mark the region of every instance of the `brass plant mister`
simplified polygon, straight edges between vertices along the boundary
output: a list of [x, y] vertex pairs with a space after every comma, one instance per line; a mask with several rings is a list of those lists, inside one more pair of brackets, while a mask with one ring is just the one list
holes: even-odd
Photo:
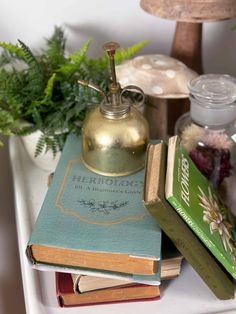
[[87, 168], [96, 173], [107, 176], [123, 176], [131, 174], [140, 170], [144, 167], [146, 149], [149, 139], [149, 130], [148, 123], [140, 112], [131, 103], [124, 99], [123, 95], [125, 91], [135, 90], [143, 95], [142, 102], [144, 101], [144, 93], [140, 88], [134, 85], [129, 85], [122, 89], [116, 78], [114, 55], [119, 46], [117, 43], [111, 42], [103, 44], [103, 49], [107, 52], [110, 63], [112, 81], [109, 87], [109, 94], [107, 95], [97, 86], [84, 81], [79, 80], [78, 83], [96, 90], [102, 94], [104, 98], [101, 104], [88, 114], [83, 124], [82, 131], [82, 160]]

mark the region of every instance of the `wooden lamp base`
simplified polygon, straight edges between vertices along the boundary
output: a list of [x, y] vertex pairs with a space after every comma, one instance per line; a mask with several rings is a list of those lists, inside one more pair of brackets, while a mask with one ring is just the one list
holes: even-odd
[[[195, 71], [199, 74], [203, 74], [202, 55], [202, 30], [203, 26], [202, 23], [182, 22], [180, 21], [176, 23], [176, 28], [171, 51], [171, 56], [176, 59], [180, 60], [190, 68]], [[190, 103], [188, 99], [169, 99], [167, 107], [167, 122], [168, 120], [167, 133], [170, 135], [174, 134], [174, 126], [176, 122], [179, 117], [190, 109]]]

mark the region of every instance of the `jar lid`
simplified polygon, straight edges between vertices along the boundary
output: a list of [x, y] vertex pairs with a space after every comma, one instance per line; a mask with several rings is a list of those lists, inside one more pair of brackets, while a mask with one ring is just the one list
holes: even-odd
[[229, 75], [213, 74], [209, 74], [205, 75], [202, 75], [190, 81], [189, 85], [188, 85], [190, 93], [191, 107], [191, 118], [197, 123], [203, 125], [207, 125], [214, 126], [222, 125], [232, 122], [236, 117], [236, 78]]

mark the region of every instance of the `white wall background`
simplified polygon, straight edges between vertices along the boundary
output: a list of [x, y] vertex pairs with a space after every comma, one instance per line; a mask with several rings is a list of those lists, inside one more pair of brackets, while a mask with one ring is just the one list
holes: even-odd
[[[19, 1], [11, 0], [1, 0], [0, 7], [0, 41], [8, 41], [16, 44], [18, 38], [35, 49], [42, 46], [44, 42], [43, 38], [50, 36], [53, 31], [54, 25], [64, 26], [68, 40], [68, 46], [70, 50], [77, 50], [89, 37], [93, 38], [93, 44], [91, 48], [91, 54], [95, 55], [100, 52], [102, 43], [108, 40], [118, 41], [124, 48], [143, 40], [150, 40], [150, 45], [143, 50], [142, 53], [160, 53], [169, 54], [175, 26], [175, 22], [162, 19], [152, 16], [141, 9], [139, 4], [140, 0], [122, 0], [118, 1], [112, 0], [43, 0], [38, 1], [32, 0], [23, 0]], [[204, 24], [203, 39], [203, 60], [205, 73], [226, 73], [236, 76], [235, 56], [236, 48], [236, 31], [231, 31], [230, 26], [236, 23], [236, 19], [232, 20]]]
[[[42, 0], [38, 1], [32, 0], [0, 0], [0, 41], [16, 43], [18, 38], [35, 50], [44, 45], [44, 38], [51, 36], [55, 25], [64, 27], [68, 41], [69, 51], [76, 50], [89, 38], [93, 38], [93, 43], [91, 47], [91, 57], [101, 53], [101, 44], [109, 40], [118, 41], [124, 48], [144, 40], [149, 40], [150, 44], [141, 53], [156, 53], [169, 54], [175, 27], [175, 22], [153, 17], [142, 10], [139, 5], [139, 0], [118, 1], [112, 0]], [[1, 185], [0, 194], [0, 213], [1, 217], [0, 232], [1, 271], [0, 284], [0, 314], [24, 313], [23, 297], [21, 293], [17, 293], [21, 286], [14, 217], [14, 209], [12, 188], [8, 158], [7, 144], [0, 152], [0, 181]], [[204, 24], [203, 39], [203, 60], [205, 73], [226, 73], [236, 76], [236, 32], [230, 31], [230, 26], [236, 24], [235, 20]], [[14, 295], [13, 300], [10, 294]]]

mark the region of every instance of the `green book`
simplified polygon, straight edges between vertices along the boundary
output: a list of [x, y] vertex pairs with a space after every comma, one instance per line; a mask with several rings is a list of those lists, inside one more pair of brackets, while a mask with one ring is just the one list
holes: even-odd
[[27, 246], [27, 254], [32, 263], [50, 265], [56, 265], [62, 267], [90, 269], [139, 275], [152, 276], [158, 273], [161, 247], [161, 231], [159, 226], [142, 204], [142, 194], [144, 175], [144, 170], [128, 176], [122, 177], [107, 177], [96, 174], [88, 170], [81, 161], [81, 143], [79, 138], [73, 135], [69, 135], [66, 142], [52, 181], [47, 193]]
[[227, 218], [227, 210], [223, 205], [220, 200], [216, 190], [202, 174], [197, 168], [187, 153], [187, 152], [181, 147], [179, 137], [175, 136], [169, 139], [167, 163], [166, 188], [165, 193], [166, 198], [172, 205], [179, 214], [202, 241], [216, 258], [231, 275], [236, 279], [236, 249], [233, 237], [232, 228]]
[[146, 207], [159, 224], [161, 228], [172, 241], [180, 252], [192, 266], [215, 295], [217, 297], [222, 300], [234, 298], [234, 285], [232, 279], [224, 270], [195, 233], [191, 229], [169, 203], [165, 199], [166, 160], [166, 146], [164, 142], [157, 144], [149, 144], [147, 154], [144, 188], [144, 203]]

